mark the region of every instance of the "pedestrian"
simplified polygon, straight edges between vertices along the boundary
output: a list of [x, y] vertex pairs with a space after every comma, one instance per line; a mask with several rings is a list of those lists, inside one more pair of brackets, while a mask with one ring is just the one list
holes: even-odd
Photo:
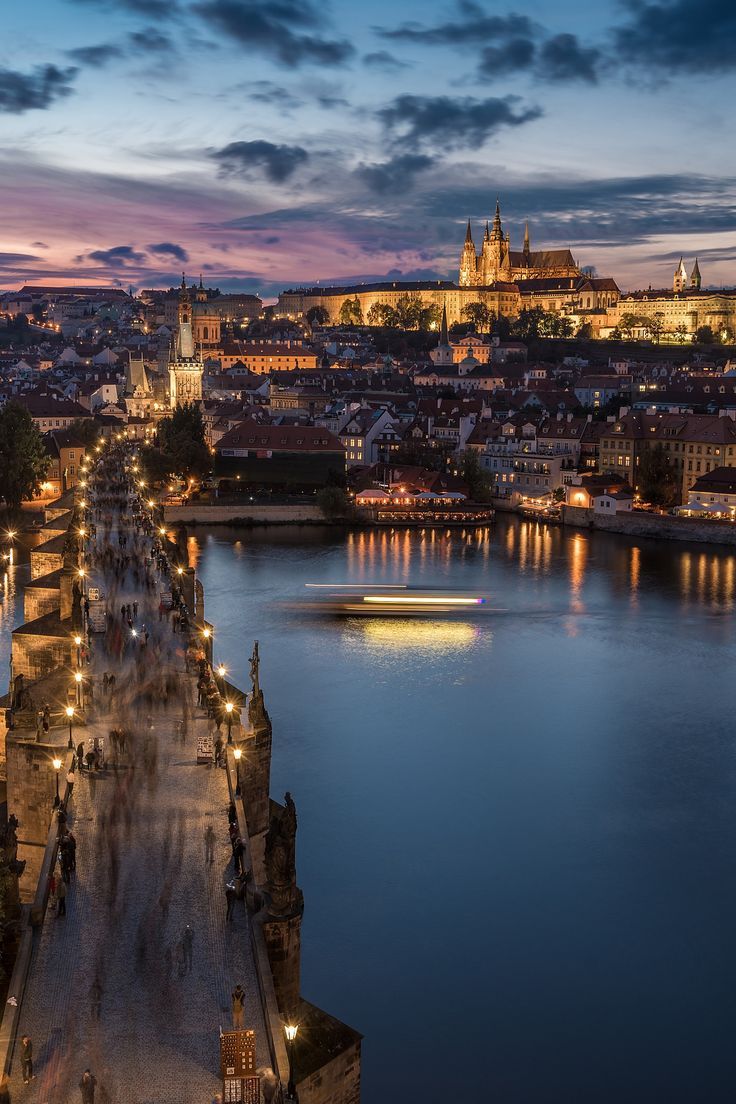
[[57, 882], [56, 895], [58, 904], [57, 913], [57, 917], [66, 916], [66, 902], [67, 888], [63, 877]]
[[237, 895], [235, 887], [233, 883], [227, 883], [225, 891], [227, 908], [226, 911], [226, 921], [233, 919], [235, 904], [237, 899]]
[[95, 1098], [96, 1078], [92, 1075], [90, 1070], [86, 1069], [84, 1072], [79, 1084], [82, 1098], [82, 1104], [94, 1104]]
[[76, 753], [79, 771], [81, 772], [83, 769], [85, 752], [84, 749], [85, 748], [84, 741], [80, 741], [80, 742], [77, 746]]
[[183, 935], [182, 940], [184, 955], [184, 961], [186, 970], [191, 971], [193, 963], [193, 947], [194, 933], [190, 925], [186, 925]]
[[244, 1012], [245, 994], [240, 983], [231, 994], [232, 1006], [232, 1018], [234, 1030], [242, 1030], [244, 1025]]
[[165, 610], [163, 599], [161, 599], [159, 603], [158, 610], [159, 617], [158, 618], [160, 623], [162, 621], [164, 613], [164, 608]]
[[215, 763], [218, 767], [222, 766], [224, 743], [218, 731], [217, 739], [215, 743]]
[[75, 779], [75, 775], [74, 770], [72, 765], [67, 773], [66, 779], [67, 783], [67, 801], [71, 798], [73, 790]]
[[237, 837], [236, 842], [233, 848], [233, 863], [235, 873], [242, 873], [244, 869], [243, 858], [245, 849], [242, 838]]
[[44, 735], [48, 735], [50, 726], [50, 707], [48, 704], [44, 706], [43, 712], [42, 723], [42, 727]]
[[33, 1062], [32, 1041], [28, 1035], [24, 1035], [22, 1038], [21, 1063], [23, 1080], [24, 1084], [28, 1084], [34, 1077], [33, 1070]]
[[76, 872], [76, 849], [77, 845], [75, 835], [69, 830], [66, 837], [68, 848], [71, 872]]
[[206, 862], [213, 863], [214, 859], [215, 831], [210, 823], [205, 830], [205, 840]]

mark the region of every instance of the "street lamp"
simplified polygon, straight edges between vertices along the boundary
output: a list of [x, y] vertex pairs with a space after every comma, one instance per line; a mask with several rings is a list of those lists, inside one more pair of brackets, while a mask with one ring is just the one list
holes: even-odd
[[290, 1099], [298, 1102], [298, 1098], [294, 1081], [294, 1068], [293, 1055], [294, 1045], [298, 1030], [298, 1024], [286, 1024], [284, 1029], [286, 1034], [289, 1065], [289, 1077], [287, 1089], [287, 1094]]
[[55, 772], [55, 780], [56, 784], [55, 791], [54, 808], [58, 808], [60, 804], [59, 785], [59, 773], [62, 763], [61, 758], [53, 758], [53, 765]]
[[67, 706], [65, 711], [69, 722], [69, 738], [68, 747], [70, 750], [74, 750], [74, 745], [72, 733], [72, 729], [74, 714], [74, 707], [70, 706]]
[[76, 684], [76, 689], [77, 707], [83, 707], [82, 692], [83, 674], [79, 671], [75, 671], [74, 677]]
[[74, 642], [77, 648], [77, 665], [80, 666], [81, 664], [81, 651], [82, 637], [78, 634], [74, 636]]
[[237, 746], [234, 750], [234, 757], [236, 765], [236, 784], [235, 797], [238, 798], [241, 796], [239, 765], [242, 754], [242, 750]]
[[225, 708], [227, 716], [228, 734], [227, 740], [228, 744], [232, 744], [232, 737], [231, 733], [232, 723], [233, 702], [225, 702]]

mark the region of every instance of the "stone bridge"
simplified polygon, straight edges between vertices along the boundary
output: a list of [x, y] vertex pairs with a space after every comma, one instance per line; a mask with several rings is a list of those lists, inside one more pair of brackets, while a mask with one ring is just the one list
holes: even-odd
[[[20, 881], [20, 941], [0, 1034], [0, 1048], [13, 1104], [64, 1104], [81, 1100], [79, 1083], [85, 1068], [96, 1078], [96, 1104], [210, 1104], [219, 1092], [227, 1099], [283, 1100], [292, 1095], [304, 1104], [356, 1104], [360, 1095], [360, 1035], [302, 998], [299, 983], [302, 896], [295, 879], [294, 844], [296, 817], [269, 796], [272, 729], [259, 684], [257, 651], [248, 696], [211, 671], [202, 590], [177, 545], [135, 493], [134, 463], [119, 445], [88, 464], [88, 484], [53, 505], [47, 516], [49, 538], [31, 551], [31, 576], [24, 607], [31, 618], [13, 633], [13, 684], [5, 700], [8, 809], [18, 817], [17, 857], [27, 863]], [[233, 1031], [231, 992], [238, 983], [245, 990], [243, 1028], [252, 1031], [259, 1082], [224, 1080], [220, 1059], [221, 1033]], [[76, 869], [69, 876], [64, 913], [50, 886], [59, 873], [59, 838], [67, 829], [76, 837]], [[226, 889], [235, 877], [230, 821], [243, 842], [243, 867], [251, 876], [228, 917]], [[188, 628], [177, 632], [172, 613], [159, 609], [160, 596], [175, 580]], [[106, 600], [105, 631], [92, 635], [84, 611], [84, 594]], [[33, 1040], [34, 1077], [24, 1084], [21, 1057], [23, 1035]], [[221, 767], [211, 758], [218, 722], [224, 743]], [[299, 1026], [289, 1055], [285, 1025]], [[57, 785], [67, 824], [60, 824], [55, 802]], [[102, 750], [88, 768], [86, 754], [96, 743]], [[135, 602], [131, 625], [120, 609]], [[112, 693], [102, 688], [108, 674], [116, 676]], [[48, 704], [49, 728], [44, 730], [41, 711]], [[83, 741], [84, 770], [75, 749]]]

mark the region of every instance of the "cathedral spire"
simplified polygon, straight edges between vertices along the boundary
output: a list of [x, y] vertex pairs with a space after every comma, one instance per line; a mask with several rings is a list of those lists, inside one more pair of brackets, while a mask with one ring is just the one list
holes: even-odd
[[441, 321], [440, 340], [439, 344], [442, 346], [449, 346], [449, 339], [447, 317], [446, 305], [443, 304], [443, 307]]
[[489, 225], [488, 221], [486, 221], [484, 238], [485, 242], [490, 240], [490, 232]]
[[529, 254], [530, 250], [530, 243], [529, 226], [528, 219], [525, 223], [525, 228], [523, 250], [524, 254]]
[[470, 243], [471, 245], [473, 242], [471, 226], [471, 222], [469, 218], [468, 220], [465, 240], [466, 244]]
[[690, 287], [696, 289], [700, 289], [701, 285], [701, 276], [697, 256], [690, 276]]

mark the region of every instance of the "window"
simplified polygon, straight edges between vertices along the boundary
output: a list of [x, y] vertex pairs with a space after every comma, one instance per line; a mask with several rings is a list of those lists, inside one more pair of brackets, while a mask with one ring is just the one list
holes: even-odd
[[74, 450], [70, 450], [69, 453], [69, 457], [70, 461], [75, 459], [75, 454]]

